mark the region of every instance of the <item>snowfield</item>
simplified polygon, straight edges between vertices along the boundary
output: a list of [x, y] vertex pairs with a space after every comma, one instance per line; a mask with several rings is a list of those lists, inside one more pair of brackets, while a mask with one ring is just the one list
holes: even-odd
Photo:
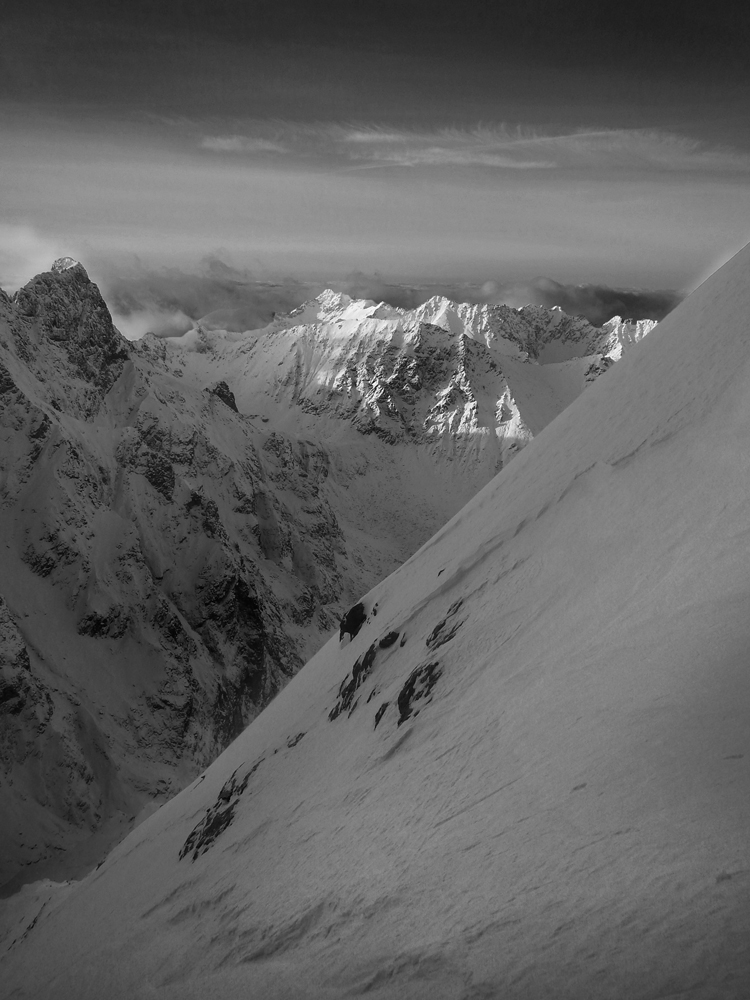
[[[600, 329], [558, 310], [461, 305], [438, 297], [411, 311], [328, 291], [260, 330], [226, 332], [202, 322], [183, 338], [123, 340], [98, 289], [78, 262], [66, 257], [10, 297], [0, 291], [0, 722], [0, 897], [41, 879], [63, 880], [85, 876], [149, 812], [189, 784], [232, 741], [330, 636], [348, 607], [412, 555], [548, 423], [653, 325], [613, 319]], [[541, 364], [550, 351], [566, 360]]]
[[0, 996], [44, 1000], [263, 998], [269, 1000], [336, 1000], [364, 995], [381, 1000], [668, 1000], [742, 1000], [750, 984], [750, 447], [750, 247], [743, 249], [580, 396], [407, 562], [362, 599], [369, 618], [352, 640], [333, 637], [203, 775], [131, 833], [97, 870], [77, 884], [38, 886], [4, 904]]

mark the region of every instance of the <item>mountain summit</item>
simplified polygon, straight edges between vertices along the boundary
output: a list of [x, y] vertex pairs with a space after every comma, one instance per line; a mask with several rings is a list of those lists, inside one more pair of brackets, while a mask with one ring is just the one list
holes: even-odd
[[122, 842], [98, 870], [76, 885], [31, 887], [7, 912], [2, 977], [6, 996], [33, 998], [352, 998], [456, 998], [645, 1000], [689, 995], [692, 1000], [739, 1000], [750, 981], [748, 865], [750, 818], [750, 695], [747, 549], [750, 413], [750, 246], [705, 282], [645, 340], [587, 390], [402, 567], [363, 597], [364, 622], [352, 638], [334, 636], [208, 770]]
[[[104, 300], [80, 263], [64, 257], [11, 297], [0, 295], [0, 702], [0, 886], [5, 893], [43, 875], [66, 877], [88, 871], [145, 811], [183, 787], [227, 746], [333, 632], [348, 606], [407, 559], [616, 356], [628, 326], [616, 322], [601, 330], [551, 311], [477, 310], [440, 299], [410, 312], [328, 291], [262, 330], [233, 333], [198, 326], [183, 338], [126, 342], [116, 330]], [[538, 355], [553, 348], [567, 360], [540, 365]]]

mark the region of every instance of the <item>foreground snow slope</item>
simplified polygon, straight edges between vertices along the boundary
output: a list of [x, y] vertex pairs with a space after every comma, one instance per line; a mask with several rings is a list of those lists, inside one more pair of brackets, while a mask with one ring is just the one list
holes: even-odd
[[0, 995], [17, 998], [352, 998], [460, 998], [636, 1000], [745, 997], [750, 979], [750, 715], [748, 542], [750, 538], [750, 248], [745, 248], [549, 426], [411, 559], [364, 598], [370, 618], [351, 643], [331, 640], [208, 770], [124, 840], [100, 868], [79, 884], [39, 890], [38, 902], [6, 915]]
[[327, 639], [350, 604], [407, 559], [631, 343], [648, 332], [648, 324], [611, 321], [601, 329], [556, 310], [461, 305], [438, 298], [410, 311], [327, 292], [260, 331], [230, 332], [199, 327], [183, 338], [127, 342], [118, 334], [101, 294], [82, 266], [67, 257], [10, 297], [0, 291], [0, 726], [0, 896], [45, 877], [57, 880], [84, 875], [130, 830], [138, 817], [185, 786], [230, 743]]

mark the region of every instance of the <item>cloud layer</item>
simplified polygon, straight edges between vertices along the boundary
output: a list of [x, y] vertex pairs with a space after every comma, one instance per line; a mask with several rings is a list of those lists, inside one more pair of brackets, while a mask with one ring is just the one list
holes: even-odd
[[578, 130], [562, 134], [545, 134], [534, 130], [497, 125], [470, 129], [407, 130], [373, 125], [317, 123], [246, 122], [244, 130], [222, 135], [203, 135], [198, 138], [200, 147], [217, 154], [268, 155], [284, 158], [320, 159], [358, 167], [470, 166], [517, 170], [563, 170], [644, 171], [652, 173], [686, 172], [716, 174], [750, 174], [750, 154], [723, 147], [711, 146], [688, 137], [660, 130], [632, 129]]
[[42, 235], [32, 226], [23, 224], [8, 224], [0, 223], [0, 288], [8, 292], [14, 291], [27, 282], [31, 276], [48, 269], [54, 260], [66, 253], [64, 246]]
[[683, 296], [675, 291], [667, 290], [618, 289], [599, 284], [562, 284], [548, 278], [539, 277], [529, 282], [503, 286], [493, 282], [486, 283], [483, 289], [487, 301], [504, 303], [516, 308], [530, 303], [547, 307], [558, 306], [568, 314], [585, 316], [592, 324], [601, 325], [615, 315], [631, 319], [654, 319], [660, 321], [680, 302]]
[[557, 305], [570, 314], [586, 316], [592, 323], [601, 324], [613, 316], [662, 319], [682, 298], [675, 291], [623, 290], [601, 285], [566, 285], [545, 277], [510, 285], [491, 280], [480, 286], [461, 281], [419, 284], [390, 282], [377, 274], [353, 272], [339, 280], [324, 283], [293, 280], [262, 281], [214, 255], [205, 258], [195, 272], [176, 268], [151, 269], [135, 261], [126, 269], [106, 272], [100, 284], [118, 327], [129, 339], [137, 339], [149, 331], [160, 336], [176, 336], [193, 327], [199, 320], [204, 327], [240, 331], [264, 327], [276, 313], [285, 313], [329, 287], [355, 297], [383, 301], [402, 308], [413, 308], [437, 294], [454, 300], [482, 303], [505, 303], [516, 308], [531, 303], [549, 307]]
[[118, 328], [128, 339], [138, 339], [148, 332], [161, 336], [174, 336], [191, 329], [199, 320], [204, 327], [242, 332], [266, 326], [276, 313], [286, 313], [329, 287], [357, 298], [385, 301], [400, 308], [413, 308], [434, 295], [442, 295], [460, 301], [485, 301], [481, 288], [457, 281], [418, 285], [389, 281], [379, 275], [354, 271], [338, 279], [326, 281], [304, 281], [289, 277], [272, 280], [259, 279], [246, 269], [236, 267], [214, 254], [205, 257], [195, 269], [152, 268], [135, 259], [127, 265], [104, 266], [97, 276]]
[[204, 258], [195, 270], [149, 267], [136, 259], [126, 265], [104, 266], [98, 276], [104, 296], [112, 312], [115, 323], [127, 338], [136, 339], [149, 332], [165, 336], [178, 335], [190, 329], [200, 320], [204, 326], [241, 331], [260, 328], [270, 322], [275, 312], [287, 312], [321, 289], [295, 280], [263, 281], [255, 279], [249, 271], [234, 267], [215, 254]]

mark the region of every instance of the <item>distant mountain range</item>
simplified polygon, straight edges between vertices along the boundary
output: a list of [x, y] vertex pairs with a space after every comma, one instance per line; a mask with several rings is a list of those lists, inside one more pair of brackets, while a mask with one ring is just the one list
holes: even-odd
[[[750, 245], [700, 286], [648, 336], [554, 420], [394, 573], [377, 583], [347, 615], [345, 636], [334, 635], [205, 772], [132, 832], [81, 882], [28, 886], [0, 906], [0, 981], [7, 997], [47, 1000], [262, 998], [266, 1000], [667, 1000], [744, 1000], [750, 980], [750, 669], [748, 541], [750, 537]], [[367, 465], [375, 443], [393, 463], [419, 463], [426, 490], [451, 485], [450, 460], [468, 476], [479, 453], [463, 447], [461, 432], [492, 393], [505, 400], [496, 345], [430, 326], [407, 333], [399, 318], [344, 319], [379, 307], [339, 301], [311, 304], [286, 326], [209, 349], [199, 333], [194, 338], [202, 353], [166, 356], [156, 380], [184, 362], [179, 414], [197, 397], [208, 372], [228, 381], [197, 411], [218, 441], [230, 440], [237, 421], [228, 390], [242, 411], [321, 421], [320, 448], [341, 447], [322, 486], [382, 502], [386, 466]], [[427, 344], [429, 363], [403, 414], [438, 412], [441, 420], [398, 433], [401, 392], [382, 390], [382, 419], [370, 394]], [[278, 379], [243, 397], [249, 370], [261, 371], [264, 358]], [[343, 479], [343, 441], [360, 440], [360, 470]], [[454, 377], [462, 392], [452, 423], [438, 404]], [[216, 465], [201, 487], [218, 506], [225, 475]], [[285, 566], [282, 529], [264, 561]], [[279, 497], [299, 499], [292, 478], [273, 480]], [[163, 518], [160, 530], [172, 533], [173, 566], [180, 565], [177, 531]], [[358, 543], [342, 520], [341, 543], [349, 557]], [[147, 473], [123, 472], [145, 498]], [[173, 498], [188, 465], [173, 459]], [[381, 431], [363, 435], [353, 427], [372, 418]], [[536, 374], [542, 366], [524, 361], [520, 343], [515, 364]], [[145, 650], [145, 643], [133, 624], [131, 650]], [[378, 324], [392, 323], [389, 355]], [[151, 510], [179, 509], [153, 495]]]
[[600, 329], [556, 309], [466, 305], [435, 297], [413, 311], [326, 292], [263, 329], [239, 334], [197, 326], [181, 338], [127, 341], [115, 330], [106, 304], [80, 264], [66, 257], [10, 297], [0, 292], [0, 855], [0, 881], [8, 890], [41, 875], [75, 875], [88, 869], [143, 815], [184, 786], [228, 745], [327, 639], [348, 607], [404, 562], [593, 381], [655, 325], [614, 319]]

